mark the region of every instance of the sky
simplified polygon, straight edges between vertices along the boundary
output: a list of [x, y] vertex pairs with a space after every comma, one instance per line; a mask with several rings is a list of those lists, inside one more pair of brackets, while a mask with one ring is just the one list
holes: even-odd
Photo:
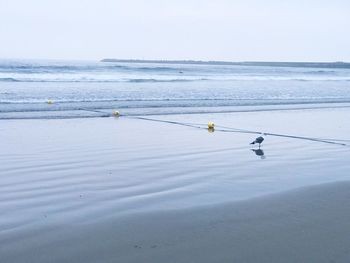
[[98, 60], [104, 58], [139, 59], [183, 59], [206, 60], [241, 61], [350, 61], [350, 1], [344, 0], [194, 0], [64, 0], [0, 0], [0, 58], [41, 59]]

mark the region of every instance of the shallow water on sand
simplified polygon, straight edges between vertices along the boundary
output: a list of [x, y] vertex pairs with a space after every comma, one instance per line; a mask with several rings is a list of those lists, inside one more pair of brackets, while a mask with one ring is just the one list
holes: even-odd
[[[0, 132], [1, 141], [0, 158], [0, 207], [2, 214], [0, 221], [0, 232], [5, 233], [24, 230], [36, 226], [90, 222], [141, 212], [193, 208], [243, 200], [305, 186], [350, 179], [349, 170], [350, 147], [299, 139], [266, 136], [261, 151], [251, 151], [258, 148], [248, 145], [257, 135], [216, 131], [212, 133], [202, 129], [121, 117], [121, 118], [53, 120], [13, 120], [1, 121]], [[155, 118], [185, 122], [206, 123], [210, 120], [219, 125], [251, 130], [320, 138], [349, 139], [348, 109], [307, 110], [195, 115], [159, 116]]]

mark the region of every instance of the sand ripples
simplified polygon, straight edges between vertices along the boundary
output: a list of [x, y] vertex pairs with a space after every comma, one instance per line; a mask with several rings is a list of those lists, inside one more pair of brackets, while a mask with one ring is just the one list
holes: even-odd
[[[270, 137], [264, 149], [267, 158], [262, 160], [251, 151], [247, 142], [251, 141], [251, 134], [210, 133], [202, 130], [127, 119], [115, 121], [110, 119], [78, 120], [43, 120], [24, 122], [10, 122], [0, 131], [4, 138], [3, 149], [0, 153], [1, 161], [0, 207], [2, 214], [0, 221], [0, 231], [8, 231], [28, 225], [59, 223], [83, 223], [143, 211], [187, 208], [239, 200], [318, 182], [346, 179], [347, 173], [343, 160], [349, 157], [346, 149], [291, 139]], [[319, 169], [318, 174], [312, 174], [313, 169]], [[333, 172], [337, 178], [332, 177], [331, 166]]]

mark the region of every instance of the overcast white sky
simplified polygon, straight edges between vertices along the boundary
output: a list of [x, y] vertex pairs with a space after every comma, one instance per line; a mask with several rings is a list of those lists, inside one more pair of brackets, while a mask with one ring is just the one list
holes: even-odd
[[39, 58], [72, 59], [129, 58], [154, 59], [197, 59], [201, 60], [262, 61], [350, 61], [350, 0], [172, 0], [124, 0], [0, 0], [0, 58]]

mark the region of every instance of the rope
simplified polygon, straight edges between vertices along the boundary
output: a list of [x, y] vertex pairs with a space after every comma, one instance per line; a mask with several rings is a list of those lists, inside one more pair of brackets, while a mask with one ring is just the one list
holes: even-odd
[[[324, 139], [308, 137], [299, 136], [293, 135], [283, 134], [264, 132], [247, 130], [229, 127], [223, 126], [215, 126], [220, 128], [222, 129], [215, 129], [215, 131], [226, 132], [240, 133], [255, 134], [263, 134], [265, 135], [279, 137], [296, 139], [305, 140], [323, 143], [336, 145], [343, 146], [350, 146], [350, 145], [343, 143], [338, 142], [336, 141], [342, 141], [343, 140], [333, 139]], [[141, 117], [133, 116], [128, 116], [128, 118], [138, 119], [143, 120], [157, 122], [165, 123], [184, 126], [189, 127], [191, 127], [199, 129], [203, 129], [207, 130], [206, 124], [199, 124], [185, 123], [173, 121], [156, 119], [150, 118]], [[345, 140], [344, 141], [349, 141], [350, 141], [350, 140]]]
[[100, 116], [101, 117], [111, 117], [112, 115], [112, 114], [101, 111], [89, 109], [84, 108], [80, 108], [77, 110], [81, 110], [91, 112], [100, 113], [104, 115]]
[[[225, 127], [225, 128], [230, 130], [220, 130], [218, 131], [233, 132], [245, 133], [258, 134], [262, 134], [271, 136], [288, 138], [299, 139], [313, 141], [325, 143], [338, 145], [345, 146], [350, 146], [346, 144], [338, 142], [339, 141], [350, 141], [350, 140], [331, 139], [327, 139], [308, 137], [300, 136], [284, 134], [271, 133], [267, 132], [261, 132], [245, 130], [233, 128]], [[223, 127], [225, 126], [216, 126], [219, 127]]]
[[[157, 122], [172, 124], [184, 126], [196, 128], [200, 129], [204, 129], [205, 128], [201, 126], [204, 124], [198, 124], [186, 123], [173, 121], [165, 120], [161, 120], [157, 119], [149, 118], [134, 116], [127, 116], [127, 118], [130, 118], [143, 120]], [[125, 115], [124, 117], [126, 117]]]
[[[310, 141], [323, 143], [342, 146], [350, 147], [350, 145], [342, 142], [350, 142], [350, 140], [342, 139], [328, 139], [308, 137], [300, 136], [285, 134], [271, 133], [267, 132], [255, 131], [237, 128], [216, 125], [215, 131], [224, 132], [240, 133], [253, 134], [262, 134], [270, 136], [297, 139]], [[164, 123], [175, 125], [177, 125], [199, 129], [207, 130], [207, 124], [189, 123], [166, 120], [155, 119], [137, 116], [123, 116], [123, 117], [142, 120], [149, 121]], [[100, 117], [110, 117], [114, 115], [104, 112], [100, 111], [81, 108], [81, 110], [104, 114]]]

